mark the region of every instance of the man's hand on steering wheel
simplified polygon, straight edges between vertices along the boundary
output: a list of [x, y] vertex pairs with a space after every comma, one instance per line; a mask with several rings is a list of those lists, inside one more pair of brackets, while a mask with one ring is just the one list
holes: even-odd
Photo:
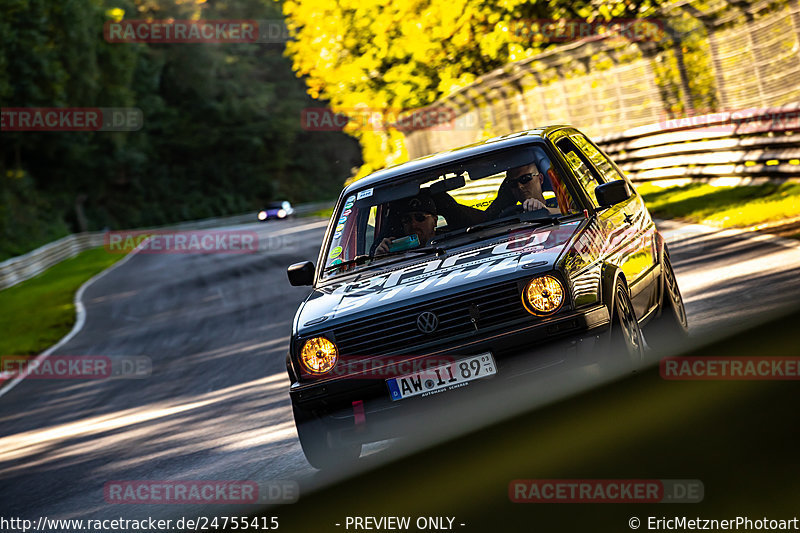
[[541, 210], [543, 209], [549, 212], [545, 204], [539, 200], [531, 198], [525, 200], [522, 204], [518, 204], [507, 207], [499, 214], [497, 218], [503, 218], [515, 215], [519, 215], [526, 212]]
[[545, 204], [539, 200], [534, 198], [526, 198], [522, 205], [524, 211], [532, 211], [540, 209], [545, 209], [547, 208]]

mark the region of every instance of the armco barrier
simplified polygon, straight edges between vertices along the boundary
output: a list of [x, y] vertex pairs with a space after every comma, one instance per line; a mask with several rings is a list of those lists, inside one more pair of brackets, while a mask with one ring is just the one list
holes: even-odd
[[[634, 183], [658, 182], [662, 185], [678, 185], [691, 182], [708, 182], [720, 185], [748, 185], [771, 181], [800, 181], [800, 102], [779, 107], [752, 109], [664, 120], [655, 124], [633, 128], [620, 133], [595, 139], [597, 143], [620, 167]], [[461, 193], [476, 196], [494, 194], [502, 180], [502, 176], [472, 182]]]
[[31, 278], [63, 260], [70, 258], [83, 251], [103, 244], [103, 232], [92, 232], [90, 233], [72, 234], [20, 256], [9, 259], [0, 263], [0, 289], [6, 288]]
[[[86, 250], [104, 245], [104, 231], [75, 234], [70, 235], [58, 240], [47, 244], [23, 255], [8, 259], [0, 263], [0, 290], [10, 287], [33, 277], [60, 262], [76, 255]], [[205, 219], [156, 228], [140, 228], [143, 229], [160, 229], [193, 230], [253, 223], [257, 223], [256, 212], [242, 215]], [[295, 206], [295, 213], [299, 215], [306, 215], [330, 207], [333, 202], [320, 202], [299, 205]]]
[[670, 180], [708, 181], [722, 178], [732, 184], [765, 179], [780, 181], [800, 178], [800, 101], [785, 106], [713, 113], [700, 116], [664, 120], [656, 124], [634, 128], [598, 139], [598, 143], [634, 182]]
[[[778, 107], [714, 113], [698, 116], [664, 120], [660, 123], [638, 127], [596, 139], [597, 143], [620, 167], [634, 183], [659, 182], [663, 185], [678, 185], [690, 182], [709, 182], [720, 185], [747, 185], [770, 181], [800, 180], [800, 102]], [[493, 196], [502, 181], [502, 175], [469, 183], [460, 193], [475, 199]]]
[[[440, 124], [435, 127], [404, 132], [405, 146], [411, 159], [477, 142], [488, 136], [493, 137], [553, 124], [572, 124], [594, 139], [660, 121], [664, 115], [683, 110], [694, 115], [710, 110], [733, 110], [785, 105], [800, 99], [800, 0], [709, 2], [702, 0], [681, 0], [662, 3], [660, 8], [639, 21], [663, 29], [656, 39], [621, 39], [612, 32], [554, 46], [540, 53], [510, 62], [490, 72], [478, 75], [473, 83], [463, 86], [429, 104], [429, 108], [450, 109], [456, 117], [449, 129]], [[517, 37], [530, 37], [534, 27], [516, 19], [507, 29]]]

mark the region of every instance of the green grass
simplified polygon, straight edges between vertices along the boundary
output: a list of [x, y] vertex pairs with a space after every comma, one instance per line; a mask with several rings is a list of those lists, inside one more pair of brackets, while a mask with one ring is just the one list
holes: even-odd
[[659, 218], [677, 218], [722, 228], [735, 227], [747, 227], [762, 223], [783, 220], [800, 216], [800, 184], [786, 183], [781, 185], [775, 184], [767, 184], [754, 186], [716, 187], [704, 184], [692, 184], [678, 187], [662, 188], [647, 184], [642, 185], [638, 189], [643, 196], [651, 213]]
[[110, 254], [101, 247], [86, 251], [74, 257], [61, 262], [35, 277], [0, 292], [0, 355], [26, 355], [37, 354], [54, 344], [70, 331], [75, 321], [74, 295], [81, 285], [96, 274], [107, 268], [125, 255], [119, 254]]

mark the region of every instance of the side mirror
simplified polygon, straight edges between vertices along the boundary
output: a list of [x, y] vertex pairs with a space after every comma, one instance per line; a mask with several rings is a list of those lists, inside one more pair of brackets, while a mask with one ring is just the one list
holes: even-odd
[[616, 180], [597, 186], [594, 191], [597, 201], [600, 207], [609, 207], [620, 203], [630, 198], [632, 194], [626, 180]]
[[296, 263], [288, 267], [287, 272], [290, 284], [294, 286], [303, 286], [312, 285], [314, 276], [314, 264], [308, 260], [304, 262]]

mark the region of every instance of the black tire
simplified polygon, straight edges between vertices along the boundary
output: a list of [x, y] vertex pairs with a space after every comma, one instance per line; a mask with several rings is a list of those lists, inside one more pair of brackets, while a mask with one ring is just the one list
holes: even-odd
[[688, 321], [683, 301], [669, 257], [665, 249], [662, 262], [661, 297], [660, 308], [657, 315], [646, 328], [646, 336], [651, 347], [657, 350], [662, 350], [666, 347], [675, 345], [676, 341], [680, 342], [688, 337]]
[[298, 435], [302, 449], [307, 460], [314, 468], [321, 470], [337, 467], [341, 468], [358, 460], [362, 447], [360, 443], [353, 444], [337, 442], [332, 437], [331, 433], [326, 426], [323, 420], [293, 405], [293, 411]]
[[602, 365], [613, 375], [625, 374], [635, 372], [643, 362], [644, 354], [644, 338], [636, 317], [626, 284], [620, 279], [615, 282], [613, 297], [613, 306], [610, 329], [608, 335], [608, 350], [606, 362]]

